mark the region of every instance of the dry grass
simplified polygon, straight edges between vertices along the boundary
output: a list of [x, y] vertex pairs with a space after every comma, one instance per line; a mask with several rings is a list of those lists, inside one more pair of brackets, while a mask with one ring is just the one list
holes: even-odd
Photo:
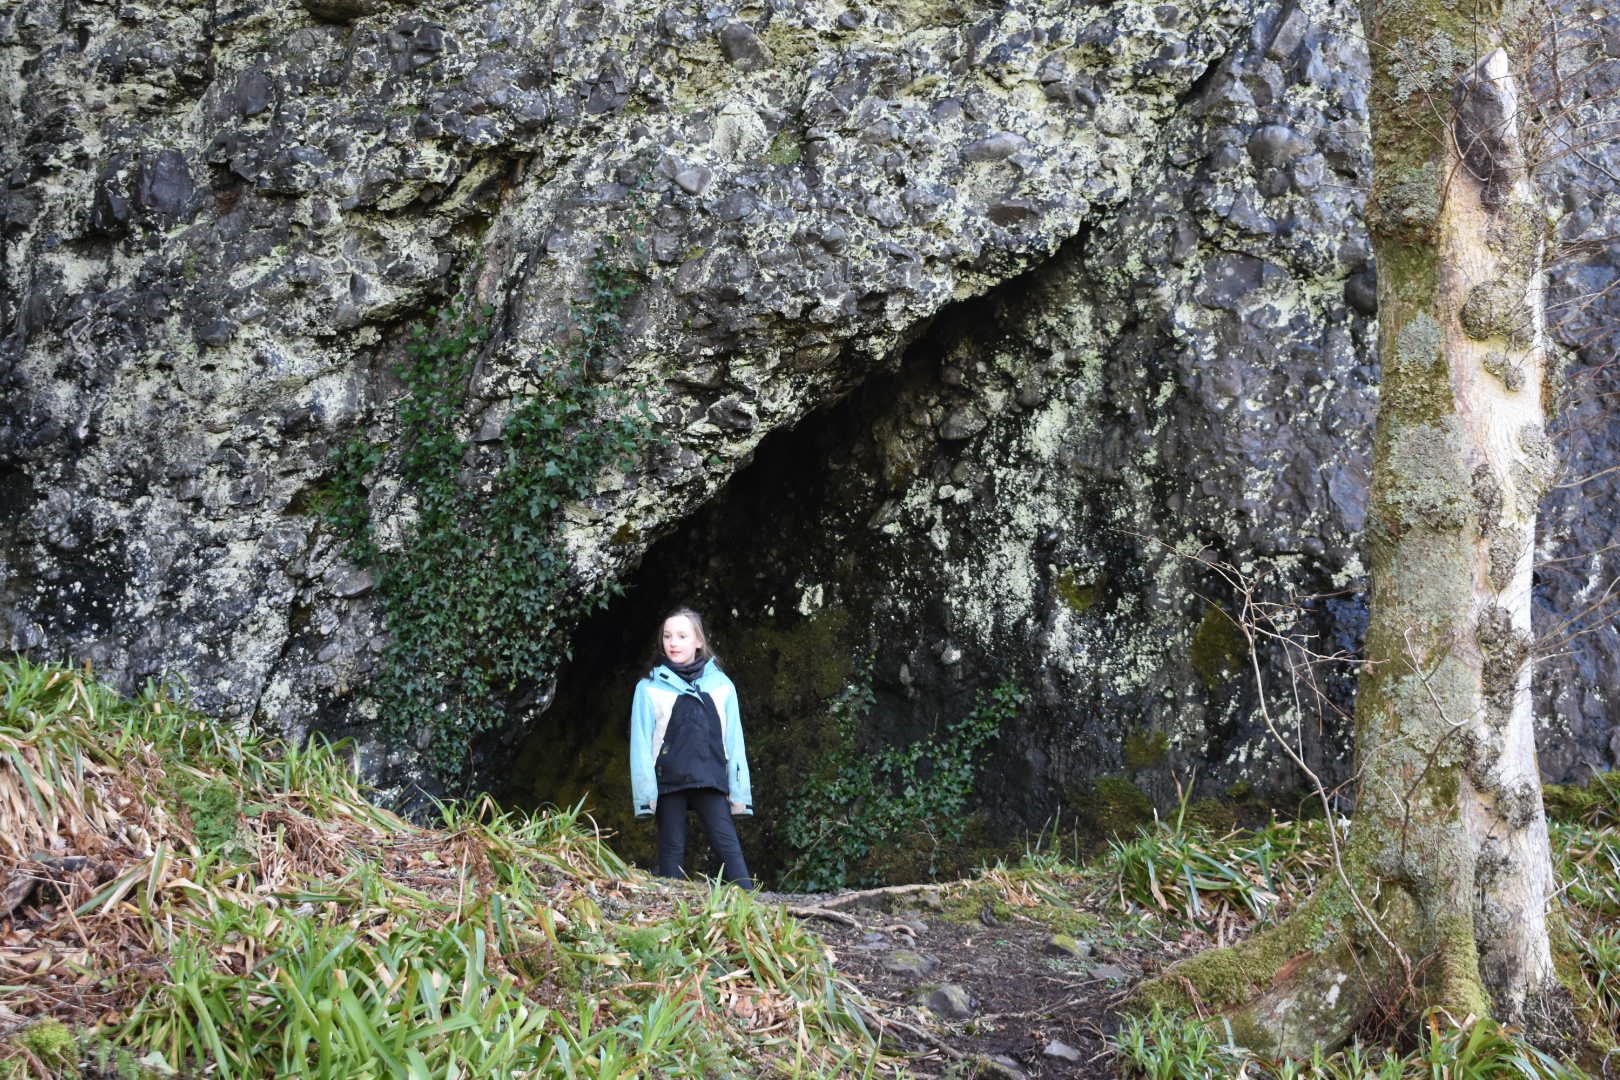
[[[678, 887], [650, 881], [620, 862], [576, 813], [512, 816], [488, 801], [447, 807], [440, 828], [420, 828], [369, 803], [342, 751], [318, 745], [299, 750], [231, 734], [156, 691], [127, 702], [74, 670], [0, 664], [0, 1041], [0, 1075], [66, 1075], [93, 1058], [109, 1075], [167, 1068], [229, 1076], [417, 1077], [843, 1074], [875, 1056], [850, 990], [835, 980], [820, 943], [779, 910], [731, 887]], [[68, 1025], [72, 1052], [36, 1048], [47, 1019]]]

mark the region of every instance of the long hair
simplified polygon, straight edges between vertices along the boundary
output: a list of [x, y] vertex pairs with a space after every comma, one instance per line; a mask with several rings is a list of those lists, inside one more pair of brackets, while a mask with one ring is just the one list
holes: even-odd
[[663, 628], [669, 619], [679, 616], [684, 616], [690, 620], [701, 644], [694, 656], [707, 660], [718, 660], [709, 638], [701, 615], [690, 607], [682, 605], [670, 610], [660, 619], [653, 641], [653, 653], [656, 663], [663, 663], [667, 658], [663, 650], [662, 639]]

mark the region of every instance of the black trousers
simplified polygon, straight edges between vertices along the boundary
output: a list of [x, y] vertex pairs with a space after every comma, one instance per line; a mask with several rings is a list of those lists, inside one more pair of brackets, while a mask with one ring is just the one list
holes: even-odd
[[664, 877], [686, 877], [685, 860], [688, 808], [696, 812], [712, 847], [723, 861], [723, 879], [749, 889], [753, 887], [730, 811], [727, 795], [715, 788], [687, 790], [660, 794], [655, 805], [659, 852], [657, 872]]

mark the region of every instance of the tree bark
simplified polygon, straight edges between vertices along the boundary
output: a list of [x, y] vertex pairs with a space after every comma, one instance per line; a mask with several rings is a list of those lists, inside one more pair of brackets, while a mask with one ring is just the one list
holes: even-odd
[[1520, 148], [1517, 95], [1508, 54], [1490, 45], [1501, 13], [1422, 0], [1376, 0], [1366, 12], [1374, 66], [1374, 185], [1368, 208], [1379, 272], [1381, 391], [1368, 536], [1372, 615], [1356, 705], [1357, 804], [1339, 874], [1296, 914], [1241, 946], [1192, 958], [1144, 989], [1145, 1000], [1193, 999], [1226, 1010], [1240, 1039], [1274, 1052], [1299, 1053], [1344, 1042], [1367, 1011], [1446, 1006], [1457, 1017], [1489, 1015], [1547, 1038], [1568, 1033], [1569, 1004], [1555, 974], [1547, 918], [1554, 882], [1532, 730], [1530, 593], [1535, 511], [1556, 462], [1543, 429], [1545, 342], [1540, 270], [1544, 228]]

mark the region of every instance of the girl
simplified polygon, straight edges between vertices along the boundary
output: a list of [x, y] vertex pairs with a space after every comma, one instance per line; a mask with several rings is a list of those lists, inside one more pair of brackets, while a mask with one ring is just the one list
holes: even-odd
[[657, 872], [666, 877], [685, 877], [686, 815], [689, 808], [696, 811], [712, 846], [722, 859], [724, 879], [749, 889], [753, 887], [731, 816], [752, 814], [750, 782], [735, 687], [719, 667], [707, 644], [700, 615], [688, 608], [678, 608], [663, 620], [661, 634], [662, 662], [637, 684], [631, 715], [630, 748], [633, 795], [636, 816], [656, 815], [659, 853]]

